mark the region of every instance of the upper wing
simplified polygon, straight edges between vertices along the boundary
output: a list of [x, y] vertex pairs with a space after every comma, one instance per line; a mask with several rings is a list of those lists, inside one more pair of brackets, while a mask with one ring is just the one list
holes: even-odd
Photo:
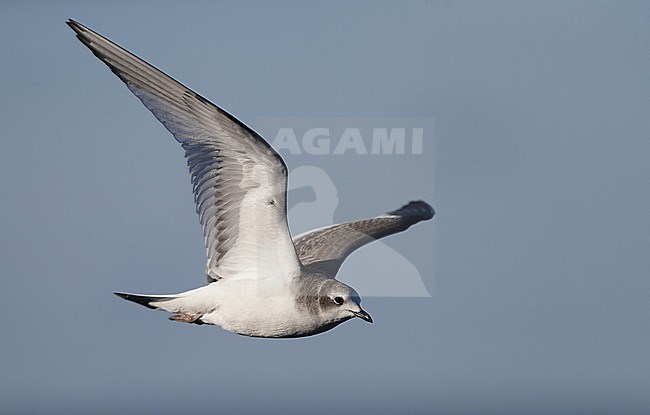
[[301, 234], [294, 238], [294, 242], [298, 256], [305, 267], [325, 273], [329, 278], [334, 278], [345, 259], [355, 250], [373, 241], [405, 230], [415, 223], [433, 218], [434, 212], [433, 208], [423, 201], [411, 202], [397, 210], [376, 217], [333, 225], [317, 229]]
[[226, 112], [157, 69], [112, 42], [75, 21], [70, 20], [66, 23], [76, 32], [78, 39], [113, 71], [183, 146], [189, 166], [197, 210], [203, 230], [208, 259], [206, 271], [208, 281], [245, 274], [250, 277], [268, 276], [271, 271], [287, 275], [300, 269], [300, 264], [290, 237], [286, 219], [286, 199], [287, 169], [282, 159], [261, 136]]

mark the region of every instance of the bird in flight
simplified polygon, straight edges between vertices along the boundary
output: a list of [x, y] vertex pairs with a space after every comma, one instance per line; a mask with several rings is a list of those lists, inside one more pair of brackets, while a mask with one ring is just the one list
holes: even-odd
[[306, 232], [293, 238], [288, 229], [286, 204], [287, 168], [282, 158], [260, 135], [225, 111], [146, 62], [78, 22], [68, 19], [68, 26], [76, 32], [77, 38], [116, 74], [167, 129], [182, 146], [190, 171], [196, 208], [204, 234], [207, 254], [206, 284], [196, 289], [169, 295], [145, 295], [116, 292], [118, 296], [150, 308], [170, 312], [171, 320], [189, 323], [215, 325], [237, 334], [255, 337], [285, 338], [309, 336], [327, 331], [356, 316], [372, 324], [372, 317], [361, 308], [359, 294], [351, 287], [334, 278], [345, 258], [358, 248], [375, 240], [405, 230], [415, 223], [433, 218], [434, 211], [427, 203], [420, 201], [411, 202], [394, 211], [371, 218], [332, 225]]

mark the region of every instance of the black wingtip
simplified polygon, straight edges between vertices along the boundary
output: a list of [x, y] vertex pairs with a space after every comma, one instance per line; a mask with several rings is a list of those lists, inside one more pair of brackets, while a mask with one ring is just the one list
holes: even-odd
[[76, 36], [81, 42], [92, 50], [93, 50], [87, 37], [87, 32], [90, 30], [82, 24], [72, 19], [68, 19], [65, 23], [75, 32]]
[[81, 32], [84, 27], [83, 25], [73, 19], [67, 19], [65, 23], [73, 30], [78, 33]]
[[407, 204], [396, 210], [388, 213], [391, 215], [412, 217], [416, 217], [422, 220], [429, 220], [434, 216], [435, 212], [433, 208], [427, 203], [423, 201], [412, 201]]

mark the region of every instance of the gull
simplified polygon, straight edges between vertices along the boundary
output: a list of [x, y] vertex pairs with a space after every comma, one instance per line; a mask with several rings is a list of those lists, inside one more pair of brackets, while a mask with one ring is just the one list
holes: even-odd
[[176, 294], [162, 295], [145, 295], [116, 292], [118, 296], [149, 308], [170, 312], [171, 320], [188, 323], [214, 325], [231, 332], [251, 337], [290, 338], [319, 334], [355, 317], [373, 323], [371, 316], [361, 308], [359, 293], [335, 277], [347, 256], [357, 249], [377, 239], [403, 231], [415, 223], [433, 218], [434, 210], [424, 201], [413, 201], [392, 212], [366, 219], [347, 222], [312, 230], [292, 238], [288, 228], [286, 203], [287, 167], [280, 155], [258, 134], [233, 116], [138, 57], [74, 20], [67, 20], [68, 24], [83, 44], [113, 72], [171, 133], [184, 149], [191, 176], [195, 204], [204, 236], [207, 256], [206, 284], [198, 288]]

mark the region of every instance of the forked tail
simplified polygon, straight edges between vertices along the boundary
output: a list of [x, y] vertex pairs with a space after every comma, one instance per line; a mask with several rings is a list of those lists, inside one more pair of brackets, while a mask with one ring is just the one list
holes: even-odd
[[167, 311], [165, 307], [161, 307], [155, 303], [170, 301], [180, 297], [179, 295], [143, 295], [119, 292], [115, 292], [114, 294], [126, 300], [131, 301], [144, 306], [151, 309], [162, 309]]
[[184, 305], [182, 299], [186, 293], [171, 295], [143, 295], [127, 293], [116, 292], [113, 294], [125, 299], [155, 310], [164, 310], [173, 314], [168, 319], [175, 321], [197, 324], [205, 324], [202, 320], [203, 313], [190, 311]]

